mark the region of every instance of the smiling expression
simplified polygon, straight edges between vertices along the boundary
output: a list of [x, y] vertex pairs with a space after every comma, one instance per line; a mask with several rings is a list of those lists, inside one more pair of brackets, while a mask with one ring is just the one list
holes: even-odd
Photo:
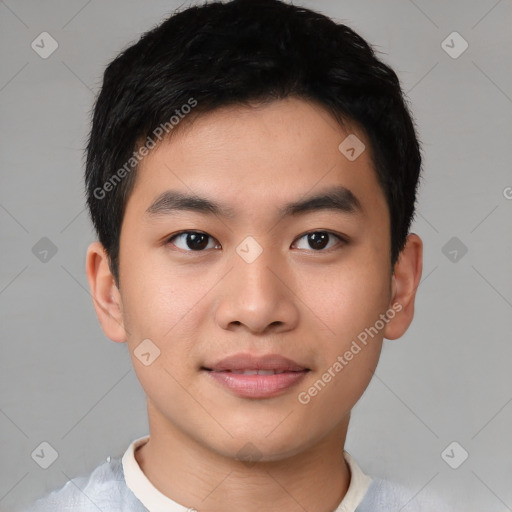
[[[385, 329], [378, 333], [308, 405], [301, 405], [296, 397], [315, 382], [347, 350], [359, 333], [371, 326], [391, 305], [390, 231], [388, 207], [373, 166], [370, 144], [364, 133], [352, 122], [344, 129], [321, 106], [298, 99], [290, 98], [254, 107], [234, 106], [203, 114], [150, 152], [138, 168], [135, 184], [126, 204], [120, 239], [120, 302], [123, 328], [138, 378], [147, 394], [151, 425], [165, 431], [179, 432], [221, 454], [233, 456], [249, 441], [270, 459], [296, 453], [316, 443], [334, 429], [346, 429], [350, 411], [368, 385], [379, 358]], [[243, 355], [255, 358], [271, 355], [284, 357], [305, 369], [300, 379], [277, 375], [213, 376], [212, 365], [229, 356]], [[352, 133], [367, 147], [355, 160], [350, 160], [337, 148]], [[141, 341], [149, 339], [161, 354], [147, 367], [134, 354]], [[256, 394], [241, 394], [223, 381], [229, 378], [246, 390], [252, 385]], [[253, 360], [240, 363], [235, 370], [268, 369]], [[260, 394], [262, 386], [273, 384], [273, 392]]]

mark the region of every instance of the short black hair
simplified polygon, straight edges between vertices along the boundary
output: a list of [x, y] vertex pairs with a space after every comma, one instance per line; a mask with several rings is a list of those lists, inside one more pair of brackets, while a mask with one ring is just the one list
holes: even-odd
[[108, 255], [111, 271], [119, 287], [119, 242], [125, 206], [134, 184], [138, 161], [163, 137], [168, 137], [190, 118], [229, 105], [246, 105], [294, 97], [317, 103], [329, 111], [343, 127], [344, 121], [355, 122], [369, 138], [374, 166], [389, 209], [391, 248], [390, 261], [392, 270], [406, 241], [414, 214], [421, 164], [420, 147], [411, 115], [396, 73], [376, 57], [374, 49], [352, 29], [315, 11], [276, 0], [234, 0], [226, 2], [208, 2], [176, 12], [118, 55], [106, 68], [100, 93], [95, 103], [87, 148], [85, 176], [88, 208], [97, 234]]

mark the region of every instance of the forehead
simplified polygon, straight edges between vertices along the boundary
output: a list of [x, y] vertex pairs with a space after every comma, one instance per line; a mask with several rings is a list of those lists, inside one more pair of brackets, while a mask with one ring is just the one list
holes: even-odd
[[128, 202], [144, 213], [168, 190], [179, 191], [183, 194], [204, 198], [223, 206], [233, 216], [259, 212], [261, 216], [273, 205], [289, 204], [318, 191], [341, 186], [354, 196], [364, 211], [367, 205], [373, 209], [386, 208], [383, 192], [378, 184], [368, 139], [363, 130], [355, 123], [346, 121], [343, 128], [323, 107], [294, 97], [269, 103], [252, 106], [230, 106], [201, 114], [190, 121], [186, 119], [172, 137], [152, 149], [139, 165], [136, 181]]

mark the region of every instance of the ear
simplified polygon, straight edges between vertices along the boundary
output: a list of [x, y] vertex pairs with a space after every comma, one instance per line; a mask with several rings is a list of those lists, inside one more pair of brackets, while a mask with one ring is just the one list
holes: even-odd
[[407, 330], [412, 321], [414, 314], [414, 303], [417, 289], [419, 285], [421, 277], [423, 264], [423, 244], [421, 238], [417, 235], [413, 233], [408, 235], [406, 243], [398, 258], [392, 278], [392, 293], [389, 308], [395, 310], [396, 314], [386, 325], [384, 332], [384, 337], [391, 340], [401, 337]]
[[122, 306], [120, 293], [115, 283], [115, 279], [110, 270], [108, 256], [103, 246], [100, 242], [94, 242], [88, 247], [86, 259], [86, 272], [95, 310], [103, 330], [106, 336], [113, 341], [118, 342], [125, 342], [127, 338], [122, 313]]

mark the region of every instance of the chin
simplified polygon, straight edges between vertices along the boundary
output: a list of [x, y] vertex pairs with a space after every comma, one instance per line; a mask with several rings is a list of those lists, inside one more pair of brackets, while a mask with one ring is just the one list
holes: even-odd
[[262, 462], [274, 462], [284, 460], [299, 454], [315, 444], [314, 438], [309, 438], [303, 430], [295, 432], [284, 431], [278, 432], [279, 427], [268, 436], [263, 430], [255, 429], [251, 431], [244, 429], [243, 433], [237, 434], [235, 430], [227, 430], [233, 434], [233, 438], [220, 443], [212, 443], [212, 440], [207, 441], [209, 449], [225, 457], [238, 460], [249, 463]]

